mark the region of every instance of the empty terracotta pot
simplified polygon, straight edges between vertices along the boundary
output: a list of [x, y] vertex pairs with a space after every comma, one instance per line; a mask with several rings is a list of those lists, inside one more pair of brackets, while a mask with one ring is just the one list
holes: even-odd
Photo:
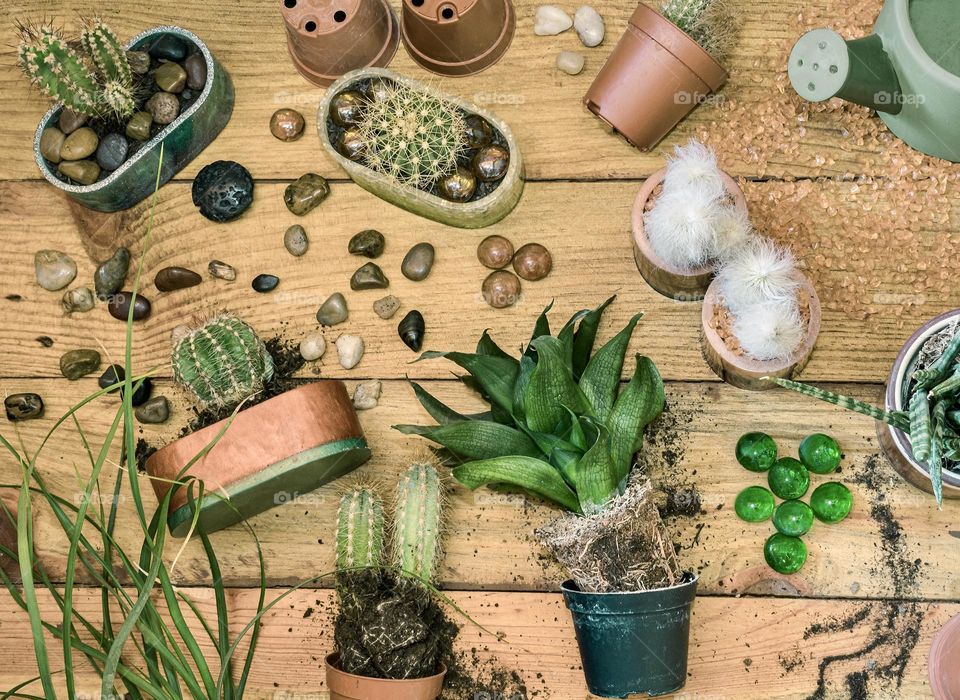
[[[643, 216], [649, 201], [665, 176], [665, 167], [651, 175], [644, 183], [635, 200], [632, 212], [632, 226], [635, 261], [639, 271], [650, 286], [663, 295], [679, 301], [694, 301], [702, 299], [714, 275], [716, 266], [712, 263], [692, 270], [681, 269], [665, 261], [655, 253], [645, 232]], [[745, 212], [747, 208], [745, 197], [736, 181], [725, 173], [721, 173], [725, 187], [736, 207]]]
[[500, 59], [510, 45], [515, 29], [515, 13], [511, 0], [403, 0], [401, 20], [404, 44], [413, 59], [429, 71], [448, 76], [464, 76], [482, 71]]
[[280, 0], [287, 33], [289, 51], [295, 67], [306, 79], [325, 88], [346, 72], [370, 66], [386, 66], [392, 59], [399, 43], [399, 25], [395, 14], [386, 0]]
[[928, 661], [928, 668], [931, 690], [936, 700], [960, 700], [960, 615], [955, 615], [941, 628], [932, 641]]
[[663, 16], [641, 3], [629, 21], [627, 29], [587, 92], [584, 102], [588, 109], [607, 123], [636, 147], [646, 151], [652, 148], [702, 101], [727, 80], [727, 71], [690, 37]]
[[447, 669], [441, 664], [440, 672], [433, 676], [419, 679], [397, 680], [364, 677], [342, 672], [338, 667], [339, 655], [335, 653], [326, 656], [326, 672], [327, 686], [330, 693], [330, 700], [435, 700], [440, 694]]

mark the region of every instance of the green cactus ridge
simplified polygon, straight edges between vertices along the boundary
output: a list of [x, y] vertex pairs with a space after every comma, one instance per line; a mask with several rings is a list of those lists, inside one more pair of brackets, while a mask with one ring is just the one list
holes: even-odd
[[431, 464], [415, 463], [403, 474], [398, 485], [396, 511], [394, 521], [394, 549], [395, 565], [403, 572], [412, 574], [427, 582], [433, 580], [440, 557], [441, 522], [442, 512], [442, 486], [436, 469]]
[[274, 369], [273, 359], [254, 330], [236, 316], [225, 314], [211, 318], [199, 327], [185, 332], [175, 341], [172, 353], [172, 363], [175, 380], [192, 392], [203, 406], [222, 407], [238, 403], [259, 392], [272, 377]]
[[336, 539], [336, 568], [342, 570], [358, 567], [379, 567], [383, 564], [384, 542], [384, 510], [382, 501], [370, 488], [356, 487], [341, 498], [338, 511]]
[[81, 34], [80, 41], [85, 50], [103, 76], [107, 84], [113, 83], [129, 90], [133, 82], [133, 75], [126, 57], [125, 49], [113, 31], [99, 20], [87, 25]]
[[49, 28], [42, 28], [36, 31], [23, 30], [18, 56], [20, 65], [24, 72], [39, 89], [51, 98], [62, 103], [68, 108], [78, 113], [90, 116], [99, 116], [102, 110], [96, 78], [79, 56], [68, 44], [61, 34]]

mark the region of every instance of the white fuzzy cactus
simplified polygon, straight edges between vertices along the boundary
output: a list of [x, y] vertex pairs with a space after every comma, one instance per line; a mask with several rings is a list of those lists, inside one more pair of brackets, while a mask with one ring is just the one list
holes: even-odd
[[759, 304], [742, 311], [734, 320], [733, 331], [743, 350], [752, 358], [761, 361], [784, 361], [791, 357], [803, 341], [804, 335], [803, 321], [796, 307], [786, 308], [780, 304], [767, 305]]
[[756, 305], [779, 305], [790, 308], [795, 306], [797, 290], [799, 286], [793, 254], [789, 249], [777, 245], [768, 238], [755, 237], [729, 254], [722, 262], [717, 277], [718, 290], [728, 310], [738, 316]]

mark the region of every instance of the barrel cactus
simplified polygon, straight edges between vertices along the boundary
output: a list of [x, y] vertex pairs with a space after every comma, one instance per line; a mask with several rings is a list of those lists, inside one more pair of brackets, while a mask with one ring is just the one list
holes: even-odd
[[251, 327], [232, 314], [223, 314], [212, 317], [195, 328], [180, 327], [175, 333], [172, 360], [174, 379], [190, 391], [202, 406], [213, 408], [230, 407], [260, 392], [273, 376], [274, 362], [263, 342]]
[[739, 29], [739, 18], [728, 0], [665, 0], [661, 8], [662, 14], [687, 34], [718, 61], [722, 61], [730, 51], [735, 40]]

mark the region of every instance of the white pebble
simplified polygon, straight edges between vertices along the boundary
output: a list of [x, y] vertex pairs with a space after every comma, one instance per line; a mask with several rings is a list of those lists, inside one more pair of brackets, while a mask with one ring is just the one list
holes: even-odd
[[308, 361], [314, 361], [319, 359], [324, 355], [326, 348], [326, 344], [324, 336], [319, 333], [311, 333], [304, 337], [300, 344], [299, 349], [304, 360]]
[[605, 29], [603, 19], [595, 9], [590, 6], [582, 6], [575, 12], [574, 25], [581, 41], [585, 47], [594, 47], [598, 45], [603, 41]]
[[341, 335], [336, 342], [336, 347], [340, 364], [346, 369], [352, 369], [360, 362], [364, 352], [364, 345], [363, 341], [359, 336], [347, 335]]
[[568, 51], [562, 51], [557, 55], [556, 62], [557, 68], [570, 75], [577, 75], [583, 70], [584, 64], [584, 57], [576, 52]]
[[573, 21], [569, 15], [557, 6], [551, 5], [543, 5], [538, 8], [536, 15], [534, 29], [534, 33], [539, 36], [546, 36], [559, 34], [567, 30], [573, 25]]
[[352, 401], [354, 406], [357, 410], [368, 410], [376, 407], [382, 391], [382, 383], [379, 379], [374, 379], [358, 384], [354, 392]]

